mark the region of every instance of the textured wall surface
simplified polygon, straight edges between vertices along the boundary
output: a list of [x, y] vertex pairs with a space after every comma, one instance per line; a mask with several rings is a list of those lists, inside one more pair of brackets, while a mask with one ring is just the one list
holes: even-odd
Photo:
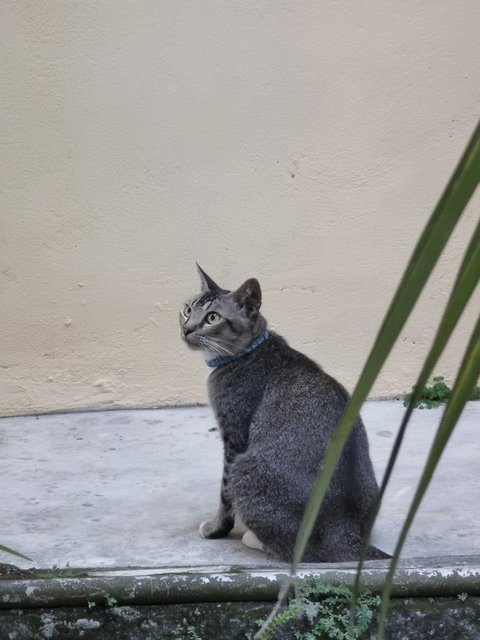
[[[0, 10], [1, 48], [0, 265], [0, 411], [1, 415], [83, 407], [144, 406], [204, 401], [204, 363], [180, 343], [176, 310], [197, 288], [195, 259], [225, 288], [237, 287], [248, 276], [258, 276], [264, 289], [264, 310], [272, 326], [351, 388], [355, 382], [414, 243], [451, 172], [478, 118], [480, 100], [480, 5], [477, 0], [430, 2], [264, 2], [116, 1], [3, 1]], [[480, 199], [477, 193], [380, 378], [373, 395], [392, 395], [410, 388], [445, 301], [461, 255], [478, 216]], [[480, 300], [477, 294], [436, 372], [453, 378]]]

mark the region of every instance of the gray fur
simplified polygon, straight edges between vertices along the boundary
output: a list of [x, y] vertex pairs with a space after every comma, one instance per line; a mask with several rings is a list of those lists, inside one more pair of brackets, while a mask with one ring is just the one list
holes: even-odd
[[[318, 471], [332, 432], [346, 406], [348, 395], [344, 388], [309, 358], [290, 347], [280, 335], [270, 332], [269, 338], [254, 351], [228, 364], [213, 369], [208, 380], [209, 397], [224, 441], [224, 469], [219, 510], [215, 518], [202, 524], [201, 534], [209, 538], [224, 537], [233, 528], [235, 515], [239, 515], [268, 551], [287, 561], [291, 561], [297, 530], [315, 477]], [[366, 526], [378, 489], [370, 457], [365, 427], [359, 418], [347, 443], [333, 478], [304, 557], [305, 562], [332, 562], [358, 560]], [[259, 311], [261, 303], [260, 284], [254, 279], [247, 280], [236, 292], [222, 289], [198, 267], [202, 285], [201, 293], [188, 300], [180, 315], [182, 335], [190, 347], [203, 350], [206, 358], [240, 353], [265, 330], [266, 322]], [[213, 311], [222, 317], [211, 326], [205, 319]], [[388, 557], [372, 546], [369, 558]]]

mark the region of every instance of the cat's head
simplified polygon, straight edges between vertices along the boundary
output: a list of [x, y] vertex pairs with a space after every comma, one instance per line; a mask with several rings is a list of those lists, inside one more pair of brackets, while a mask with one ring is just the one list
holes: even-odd
[[259, 282], [253, 278], [248, 279], [235, 291], [224, 290], [214, 282], [197, 264], [201, 285], [200, 293], [188, 299], [181, 310], [179, 316], [182, 337], [190, 348], [203, 350], [205, 359], [237, 354], [245, 349], [264, 331], [266, 323], [259, 311], [261, 304], [261, 291]]

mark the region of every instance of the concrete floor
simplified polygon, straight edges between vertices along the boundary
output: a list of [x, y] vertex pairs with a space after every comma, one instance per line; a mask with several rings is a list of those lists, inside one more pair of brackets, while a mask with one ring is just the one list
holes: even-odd
[[[178, 408], [174, 409], [93, 412], [0, 419], [0, 543], [19, 550], [32, 558], [36, 567], [66, 566], [77, 567], [212, 567], [225, 565], [264, 566], [278, 563], [242, 546], [239, 530], [222, 540], [204, 540], [197, 534], [198, 524], [216, 513], [222, 466], [222, 445], [209, 408]], [[480, 446], [480, 402], [471, 402], [467, 406], [442, 460], [405, 547], [403, 557], [480, 555], [480, 502], [478, 498]], [[441, 410], [416, 410], [375, 531], [374, 542], [391, 553], [441, 414]], [[400, 402], [372, 401], [366, 403], [362, 412], [370, 438], [371, 453], [378, 477], [382, 474], [404, 409]], [[0, 552], [0, 561], [27, 568], [33, 564]]]

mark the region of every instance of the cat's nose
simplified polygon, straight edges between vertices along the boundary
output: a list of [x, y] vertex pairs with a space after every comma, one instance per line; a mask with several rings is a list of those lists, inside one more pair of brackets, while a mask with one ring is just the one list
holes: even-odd
[[193, 329], [185, 327], [183, 327], [182, 330], [185, 337], [193, 331]]

